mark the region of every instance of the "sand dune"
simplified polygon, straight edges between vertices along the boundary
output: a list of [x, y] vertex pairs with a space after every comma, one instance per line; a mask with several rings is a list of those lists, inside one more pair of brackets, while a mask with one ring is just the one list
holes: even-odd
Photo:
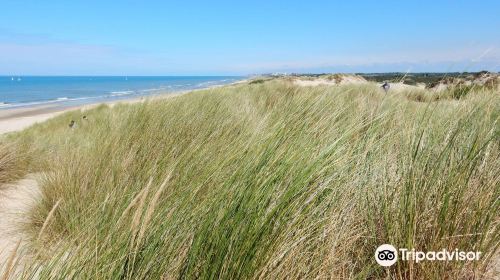
[[[143, 102], [147, 100], [154, 100], [175, 97], [185, 93], [199, 91], [216, 88], [221, 86], [217, 85], [208, 88], [185, 91], [181, 91], [174, 93], [163, 93], [146, 97], [132, 98], [123, 100], [106, 102], [93, 104], [88, 104], [79, 106], [65, 107], [51, 106], [53, 107], [43, 106], [38, 106], [26, 108], [21, 108], [0, 110], [0, 135], [11, 132], [20, 131], [33, 125], [44, 121], [71, 110], [80, 110], [85, 111], [96, 107], [100, 105], [105, 104], [111, 107], [120, 103], [132, 103]], [[238, 84], [246, 82], [246, 80], [243, 80], [233, 84]]]
[[355, 84], [366, 83], [368, 82], [362, 77], [357, 75], [339, 74], [335, 74], [333, 75], [328, 75], [322, 76], [318, 78], [306, 79], [302, 77], [298, 77], [293, 80], [293, 84], [300, 86], [308, 86], [331, 85]]
[[3, 190], [0, 194], [0, 275], [4, 275], [7, 270], [11, 270], [11, 276], [15, 271], [14, 266], [19, 267], [19, 263], [23, 260], [19, 257], [22, 256], [26, 250], [25, 246], [27, 238], [23, 232], [23, 226], [29, 222], [27, 215], [28, 211], [36, 202], [39, 198], [40, 194], [40, 190], [36, 179], [36, 175], [32, 174], [25, 178], [14, 183], [2, 186]]

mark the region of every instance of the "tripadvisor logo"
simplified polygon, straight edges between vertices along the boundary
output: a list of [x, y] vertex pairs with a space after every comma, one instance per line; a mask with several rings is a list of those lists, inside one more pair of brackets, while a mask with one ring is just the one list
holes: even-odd
[[386, 267], [391, 266], [397, 262], [399, 256], [402, 261], [414, 261], [418, 263], [422, 261], [476, 261], [480, 259], [481, 253], [472, 251], [467, 252], [456, 249], [452, 251], [449, 251], [445, 249], [438, 251], [432, 251], [424, 252], [413, 249], [410, 250], [405, 248], [401, 248], [398, 250], [393, 246], [389, 244], [383, 244], [376, 249], [375, 254], [375, 259], [379, 265]]
[[377, 248], [375, 254], [375, 258], [377, 262], [379, 265], [387, 267], [392, 265], [397, 262], [398, 256], [397, 251], [395, 247], [389, 244], [383, 244]]

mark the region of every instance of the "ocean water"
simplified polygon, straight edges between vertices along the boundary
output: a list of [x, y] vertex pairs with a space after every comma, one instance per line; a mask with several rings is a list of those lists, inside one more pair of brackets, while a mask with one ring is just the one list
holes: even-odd
[[59, 105], [66, 106], [96, 103], [152, 95], [167, 92], [174, 93], [180, 91], [204, 88], [232, 83], [243, 79], [243, 77], [227, 76], [112, 76], [101, 76], [97, 77], [83, 76], [0, 76], [0, 110], [4, 109], [42, 105]]

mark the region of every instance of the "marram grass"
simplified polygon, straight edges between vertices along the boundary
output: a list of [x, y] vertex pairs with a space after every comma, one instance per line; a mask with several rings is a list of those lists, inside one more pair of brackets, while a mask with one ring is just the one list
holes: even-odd
[[[444, 99], [433, 102], [416, 102], [405, 93], [385, 93], [375, 86], [298, 87], [279, 80], [247, 85], [228, 86], [140, 104], [119, 105], [112, 108], [104, 106], [85, 112], [89, 119], [85, 122], [80, 111], [70, 112], [11, 137], [20, 151], [31, 156], [30, 167], [44, 173], [42, 201], [31, 211], [32, 252], [35, 258], [25, 270], [24, 278], [59, 279], [321, 279], [458, 279], [487, 278], [498, 259], [500, 236], [499, 227], [500, 189], [499, 130], [500, 94], [493, 90], [477, 90], [458, 100]], [[384, 243], [426, 251], [456, 248], [483, 252], [479, 262], [400, 262], [388, 269], [378, 266], [373, 257], [375, 248]], [[76, 129], [68, 129], [70, 119], [79, 120]]]

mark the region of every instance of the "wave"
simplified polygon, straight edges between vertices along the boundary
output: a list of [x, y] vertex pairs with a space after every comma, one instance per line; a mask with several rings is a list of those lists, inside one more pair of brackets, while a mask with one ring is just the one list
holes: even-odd
[[[175, 84], [163, 85], [155, 88], [151, 88], [132, 90], [110, 91], [108, 93], [94, 96], [85, 96], [72, 98], [64, 96], [62, 97], [57, 97], [53, 99], [47, 100], [26, 101], [10, 103], [6, 102], [0, 102], [0, 109], [8, 109], [12, 108], [36, 106], [54, 104], [62, 103], [62, 104], [81, 101], [79, 102], [87, 103], [82, 101], [89, 100], [97, 100], [122, 99], [132, 95], [140, 96], [144, 96], [158, 92], [175, 92], [181, 90], [185, 90], [194, 89], [226, 84], [231, 81], [234, 81], [238, 79], [225, 79], [223, 80], [218, 80], [206, 81], [198, 83]], [[90, 101], [88, 103], [97, 102], [99, 101]]]
[[104, 96], [98, 96], [100, 97], [95, 96], [97, 97], [86, 97], [74, 98], [62, 97], [48, 100], [38, 101], [26, 102], [12, 103], [8, 103], [0, 102], [0, 108], [5, 109], [5, 108], [12, 109], [10, 108], [26, 107], [44, 105], [52, 104], [57, 103], [61, 103], [74, 101], [92, 99], [97, 98], [101, 98]]
[[118, 96], [121, 96], [130, 95], [135, 93], [135, 91], [112, 91], [110, 95], [108, 95], [114, 97]]
[[160, 91], [164, 89], [163, 87], [159, 87], [161, 88], [157, 88], [145, 89], [138, 91], [142, 93], [145, 92], [143, 93], [151, 92]]
[[199, 83], [194, 87], [199, 88], [215, 86], [219, 86], [228, 84], [237, 80], [238, 79], [223, 79], [225, 80], [208, 81]]

